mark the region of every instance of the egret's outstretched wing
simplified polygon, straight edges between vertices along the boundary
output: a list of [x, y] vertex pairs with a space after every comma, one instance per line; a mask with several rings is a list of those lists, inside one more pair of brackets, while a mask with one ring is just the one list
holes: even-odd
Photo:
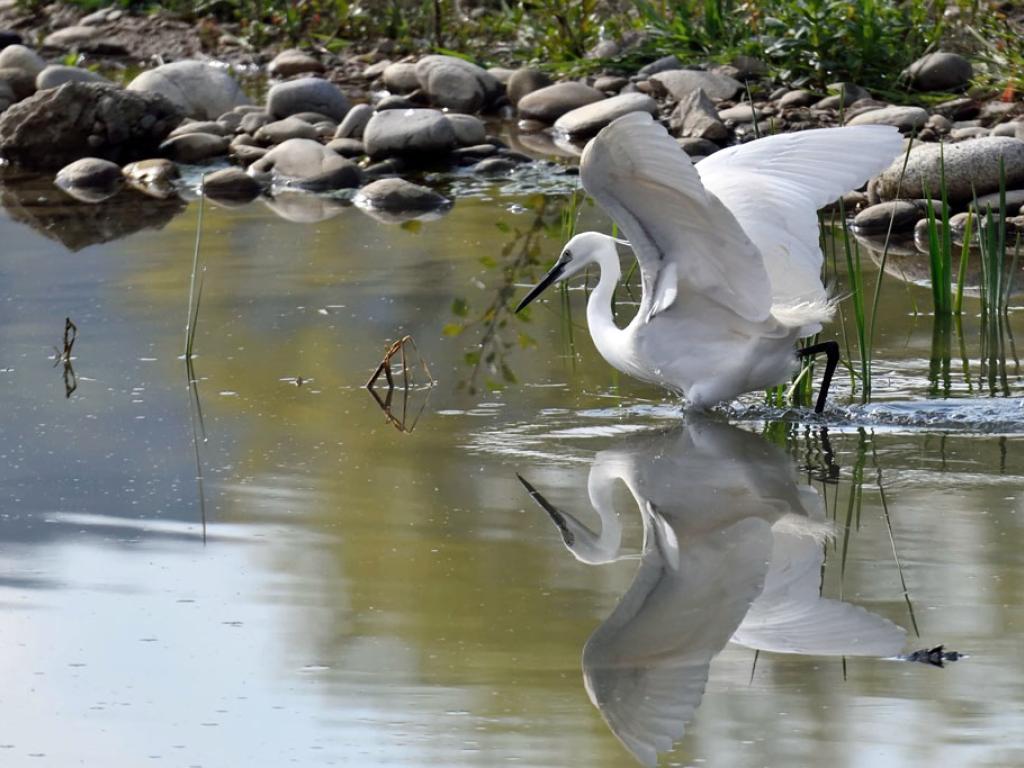
[[630, 242], [639, 261], [644, 297], [639, 316], [647, 319], [671, 306], [680, 291], [694, 291], [727, 306], [743, 317], [754, 322], [768, 318], [773, 300], [761, 254], [725, 206], [706, 192], [690, 160], [662, 126], [645, 113], [629, 113], [606, 126], [585, 148], [581, 161], [581, 177], [584, 188], [611, 215]]
[[771, 282], [774, 304], [823, 303], [826, 295], [820, 279], [822, 260], [816, 211], [885, 169], [901, 151], [902, 139], [898, 130], [890, 126], [853, 126], [776, 135], [719, 151], [697, 163], [696, 169], [705, 188], [716, 196], [731, 212], [760, 251]]

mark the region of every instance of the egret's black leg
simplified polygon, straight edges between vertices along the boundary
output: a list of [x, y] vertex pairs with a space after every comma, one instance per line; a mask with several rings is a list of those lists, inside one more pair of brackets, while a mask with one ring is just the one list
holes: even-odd
[[839, 361], [840, 352], [838, 342], [833, 340], [824, 342], [806, 347], [797, 351], [798, 358], [813, 357], [820, 353], [824, 352], [827, 357], [826, 364], [821, 386], [814, 410], [817, 414], [823, 412], [832, 377]]

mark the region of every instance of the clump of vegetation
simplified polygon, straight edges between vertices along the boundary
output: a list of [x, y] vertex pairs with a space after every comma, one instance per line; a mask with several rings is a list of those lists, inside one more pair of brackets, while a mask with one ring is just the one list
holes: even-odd
[[[674, 54], [686, 63], [727, 62], [742, 54], [761, 59], [779, 81], [820, 88], [831, 81], [850, 80], [883, 94], [900, 90], [899, 72], [918, 56], [939, 46], [971, 52], [979, 63], [978, 79], [987, 86], [1007, 89], [1011, 99], [1024, 84], [1024, 56], [1020, 44], [1024, 22], [1000, 10], [1000, 4], [978, 0], [960, 0], [953, 6], [929, 0], [214, 0], [119, 0], [118, 5], [142, 11], [165, 11], [189, 18], [234, 24], [252, 46], [299, 45], [335, 50], [385, 45], [396, 52], [422, 53], [431, 50], [466, 55], [488, 64], [532, 63], [556, 71], [580, 73], [600, 68], [630, 70], [660, 55]], [[109, 6], [109, 0], [66, 0], [87, 10]], [[26, 6], [43, 6], [41, 0], [20, 0]]]

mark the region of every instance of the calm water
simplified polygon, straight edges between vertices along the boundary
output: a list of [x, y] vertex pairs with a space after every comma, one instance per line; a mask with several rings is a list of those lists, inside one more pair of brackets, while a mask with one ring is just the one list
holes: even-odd
[[[523, 323], [507, 315], [506, 302], [558, 252], [562, 198], [491, 193], [462, 200], [440, 221], [388, 225], [338, 203], [207, 206], [202, 253], [204, 275], [192, 389], [181, 355], [197, 204], [66, 206], [57, 190], [43, 184], [3, 193], [0, 336], [0, 766], [134, 766], [429, 765], [628, 766], [660, 759], [662, 765], [789, 766], [1015, 765], [1024, 762], [1024, 609], [1024, 447], [1021, 379], [1011, 343], [1018, 317], [998, 336], [1008, 362], [986, 358], [974, 300], [963, 328], [933, 333], [928, 290], [886, 278], [877, 344], [875, 409], [851, 407], [845, 376], [826, 425], [773, 420], [754, 396], [737, 413], [685, 418], [659, 391], [617, 377], [595, 352], [582, 326], [583, 291], [570, 291], [568, 313], [556, 292]], [[411, 333], [439, 385], [392, 400], [393, 425], [362, 387], [389, 341]], [[886, 658], [940, 643], [971, 656], [942, 669]], [[67, 316], [78, 326], [71, 372], [52, 360]], [[544, 497], [551, 515], [531, 499], [517, 473]], [[586, 208], [582, 226], [608, 226], [597, 211]]]

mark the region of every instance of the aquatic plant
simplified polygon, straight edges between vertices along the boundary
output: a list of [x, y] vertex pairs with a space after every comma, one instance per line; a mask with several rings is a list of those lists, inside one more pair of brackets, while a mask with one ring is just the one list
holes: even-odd
[[[184, 356], [187, 360], [192, 359], [204, 278], [206, 269], [204, 265], [198, 273], [205, 198], [203, 190], [205, 183], [205, 174], [200, 183], [200, 194], [198, 206], [196, 233], [188, 301], [187, 320], [186, 318]], [[197, 288], [197, 272], [199, 276], [198, 289]]]

